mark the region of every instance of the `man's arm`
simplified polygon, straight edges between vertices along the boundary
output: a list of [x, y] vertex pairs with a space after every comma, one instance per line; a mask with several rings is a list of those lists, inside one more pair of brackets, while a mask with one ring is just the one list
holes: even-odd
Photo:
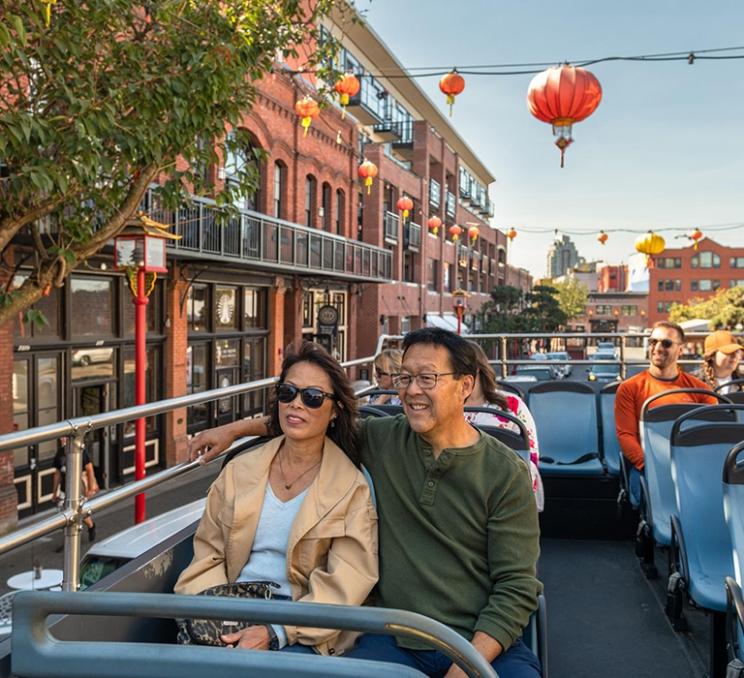
[[643, 469], [644, 463], [644, 455], [640, 440], [639, 421], [636, 413], [635, 392], [622, 383], [617, 390], [614, 409], [616, 429], [616, 435], [623, 454], [639, 471]]
[[204, 463], [210, 461], [221, 454], [238, 438], [248, 436], [265, 436], [269, 434], [269, 417], [241, 420], [201, 432], [189, 441], [189, 459], [194, 460], [198, 459]]
[[56, 502], [58, 498], [61, 480], [61, 474], [59, 470], [55, 468], [53, 475], [53, 482], [52, 501]]
[[[479, 654], [483, 656], [490, 665], [503, 651], [503, 648], [499, 642], [484, 632], [477, 631], [471, 641], [471, 643]], [[467, 674], [460, 668], [453, 664], [445, 675], [445, 678], [466, 678]]]

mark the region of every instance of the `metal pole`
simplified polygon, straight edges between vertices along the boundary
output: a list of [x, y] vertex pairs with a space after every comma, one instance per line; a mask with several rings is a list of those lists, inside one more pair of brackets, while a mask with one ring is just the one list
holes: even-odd
[[506, 378], [508, 375], [508, 367], [506, 362], [508, 358], [507, 347], [507, 338], [502, 336], [499, 343], [500, 347], [501, 359], [501, 372], [502, 378]]
[[[144, 405], [146, 400], [146, 363], [147, 359], [146, 350], [146, 312], [148, 301], [145, 286], [145, 272], [143, 267], [139, 267], [137, 274], [137, 293], [134, 301], [136, 309], [135, 320], [135, 405]], [[146, 421], [143, 416], [136, 420], [135, 437], [135, 480], [142, 480], [145, 476], [145, 453]], [[135, 523], [142, 523], [145, 519], [145, 494], [141, 493], [136, 496], [135, 503]]]
[[66, 460], [65, 511], [72, 516], [65, 527], [64, 534], [64, 573], [62, 586], [64, 591], [77, 591], [79, 584], [80, 545], [83, 515], [81, 509], [83, 502], [82, 492], [83, 450], [86, 431], [75, 431], [71, 445], [68, 441]]

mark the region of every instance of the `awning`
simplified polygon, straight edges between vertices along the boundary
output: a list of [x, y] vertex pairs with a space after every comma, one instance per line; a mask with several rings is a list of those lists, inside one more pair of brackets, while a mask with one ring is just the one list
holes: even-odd
[[[448, 313], [442, 315], [431, 313], [426, 313], [426, 325], [429, 327], [437, 327], [455, 332], [457, 332], [457, 318], [454, 314]], [[463, 321], [461, 324], [461, 331], [462, 335], [470, 333], [469, 329]]]

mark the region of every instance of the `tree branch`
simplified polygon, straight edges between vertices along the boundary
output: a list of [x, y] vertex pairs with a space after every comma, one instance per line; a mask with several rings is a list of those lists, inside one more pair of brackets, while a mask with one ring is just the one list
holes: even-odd
[[45, 200], [34, 208], [28, 210], [21, 216], [17, 217], [9, 215], [0, 219], [0, 251], [2, 251], [7, 247], [14, 236], [25, 226], [46, 216], [70, 198], [74, 193], [69, 191], [65, 194], [56, 196]]

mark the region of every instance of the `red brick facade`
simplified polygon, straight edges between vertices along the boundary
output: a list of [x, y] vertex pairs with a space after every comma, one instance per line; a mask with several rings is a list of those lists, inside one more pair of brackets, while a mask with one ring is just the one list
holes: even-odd
[[617, 292], [622, 292], [627, 289], [628, 275], [627, 265], [620, 265], [608, 265], [598, 266], [597, 275], [598, 273], [597, 290], [600, 293]]
[[729, 247], [721, 245], [710, 238], [704, 238], [699, 241], [697, 250], [692, 246], [675, 249], [668, 249], [654, 258], [654, 265], [649, 272], [649, 323], [667, 318], [672, 303], [689, 303], [692, 299], [712, 297], [718, 290], [734, 286], [744, 286], [744, 247]]

